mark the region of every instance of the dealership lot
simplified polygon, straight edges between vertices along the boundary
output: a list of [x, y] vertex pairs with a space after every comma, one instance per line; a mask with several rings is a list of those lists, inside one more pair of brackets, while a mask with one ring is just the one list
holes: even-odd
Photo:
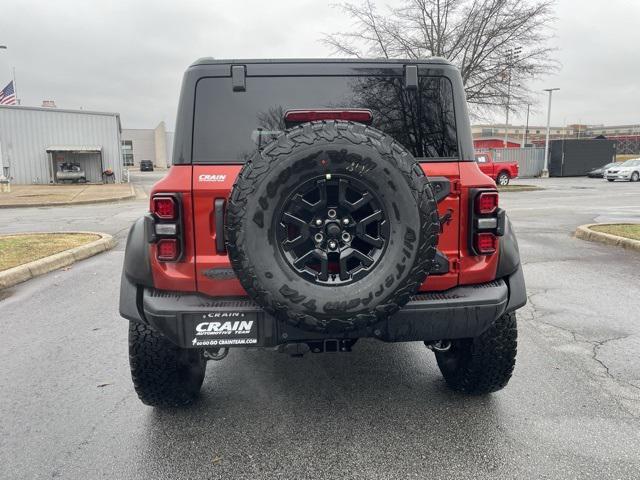
[[[574, 239], [571, 234], [579, 224], [598, 222], [640, 222], [640, 185], [579, 178], [515, 181], [544, 186], [546, 190], [503, 194], [501, 198], [518, 234], [530, 301], [520, 313], [519, 357], [514, 377], [506, 390], [485, 398], [464, 397], [446, 390], [432, 354], [420, 344], [388, 344], [361, 340], [352, 353], [292, 358], [269, 351], [233, 350], [224, 361], [210, 363], [200, 402], [183, 411], [157, 411], [141, 405], [132, 389], [127, 362], [126, 323], [117, 313], [120, 272], [128, 226], [146, 209], [146, 200], [97, 205], [0, 210], [0, 232], [63, 230], [95, 230], [112, 234], [121, 242], [114, 250], [0, 293], [0, 466], [0, 476], [8, 478], [321, 478], [442, 478], [634, 478], [640, 469], [640, 328], [638, 313], [640, 254]], [[146, 191], [161, 172], [133, 176], [139, 191]]]

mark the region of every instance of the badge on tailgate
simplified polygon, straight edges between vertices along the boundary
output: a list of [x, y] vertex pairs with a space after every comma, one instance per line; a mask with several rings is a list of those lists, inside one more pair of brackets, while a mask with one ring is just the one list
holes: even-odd
[[191, 341], [191, 347], [208, 347], [254, 345], [258, 345], [258, 325], [256, 313], [250, 312], [211, 312], [211, 313], [187, 315], [186, 319], [193, 337]]

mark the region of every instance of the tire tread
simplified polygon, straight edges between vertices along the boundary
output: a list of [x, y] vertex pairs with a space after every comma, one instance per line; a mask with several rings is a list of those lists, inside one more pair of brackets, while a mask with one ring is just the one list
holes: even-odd
[[[289, 323], [310, 330], [325, 331], [329, 329], [352, 329], [365, 327], [390, 316], [401, 308], [417, 290], [428, 274], [435, 256], [440, 225], [436, 203], [430, 183], [413, 157], [404, 147], [387, 135], [377, 130], [358, 123], [339, 121], [318, 121], [299, 126], [280, 136], [261, 152], [257, 152], [244, 164], [233, 187], [228, 206], [225, 227], [226, 244], [232, 266], [240, 282], [249, 295], [269, 313], [275, 316], [284, 318]], [[285, 305], [278, 302], [261, 286], [254, 268], [245, 252], [242, 222], [246, 214], [247, 202], [270, 169], [271, 164], [279, 161], [282, 156], [292, 153], [299, 144], [312, 145], [317, 142], [337, 139], [344, 139], [356, 145], [367, 143], [403, 174], [415, 200], [421, 216], [421, 227], [416, 260], [402, 283], [371, 313], [356, 312], [348, 318], [325, 319], [313, 315], [293, 312]]]
[[[508, 383], [514, 370], [517, 350], [517, 323], [515, 311], [500, 316], [489, 329], [479, 336], [472, 339], [454, 341], [452, 345], [452, 352], [436, 352], [437, 362], [446, 382], [453, 390], [469, 394], [480, 395], [497, 391], [505, 387]], [[451, 368], [447, 361], [452, 355], [456, 355], [456, 368]]]
[[196, 350], [186, 351], [170, 342], [165, 336], [144, 324], [131, 321], [129, 327], [129, 356], [131, 372], [134, 387], [141, 401], [147, 405], [162, 407], [174, 407], [183, 406], [191, 403], [196, 399], [203, 380], [206, 367], [206, 362], [202, 361], [200, 367], [185, 364], [185, 357], [193, 359], [202, 353]]

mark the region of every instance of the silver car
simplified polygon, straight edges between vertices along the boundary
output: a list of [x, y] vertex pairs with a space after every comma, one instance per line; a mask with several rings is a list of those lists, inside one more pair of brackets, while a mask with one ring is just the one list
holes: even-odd
[[612, 182], [616, 180], [624, 180], [634, 182], [640, 181], [640, 158], [628, 160], [616, 166], [607, 169], [604, 176], [608, 181]]

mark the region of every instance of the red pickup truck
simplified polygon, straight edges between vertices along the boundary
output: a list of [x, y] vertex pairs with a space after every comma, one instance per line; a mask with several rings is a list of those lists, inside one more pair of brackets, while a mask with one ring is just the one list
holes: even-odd
[[517, 162], [494, 162], [492, 153], [488, 152], [475, 153], [475, 158], [481, 171], [493, 179], [497, 185], [508, 185], [509, 180], [518, 176], [518, 166]]

